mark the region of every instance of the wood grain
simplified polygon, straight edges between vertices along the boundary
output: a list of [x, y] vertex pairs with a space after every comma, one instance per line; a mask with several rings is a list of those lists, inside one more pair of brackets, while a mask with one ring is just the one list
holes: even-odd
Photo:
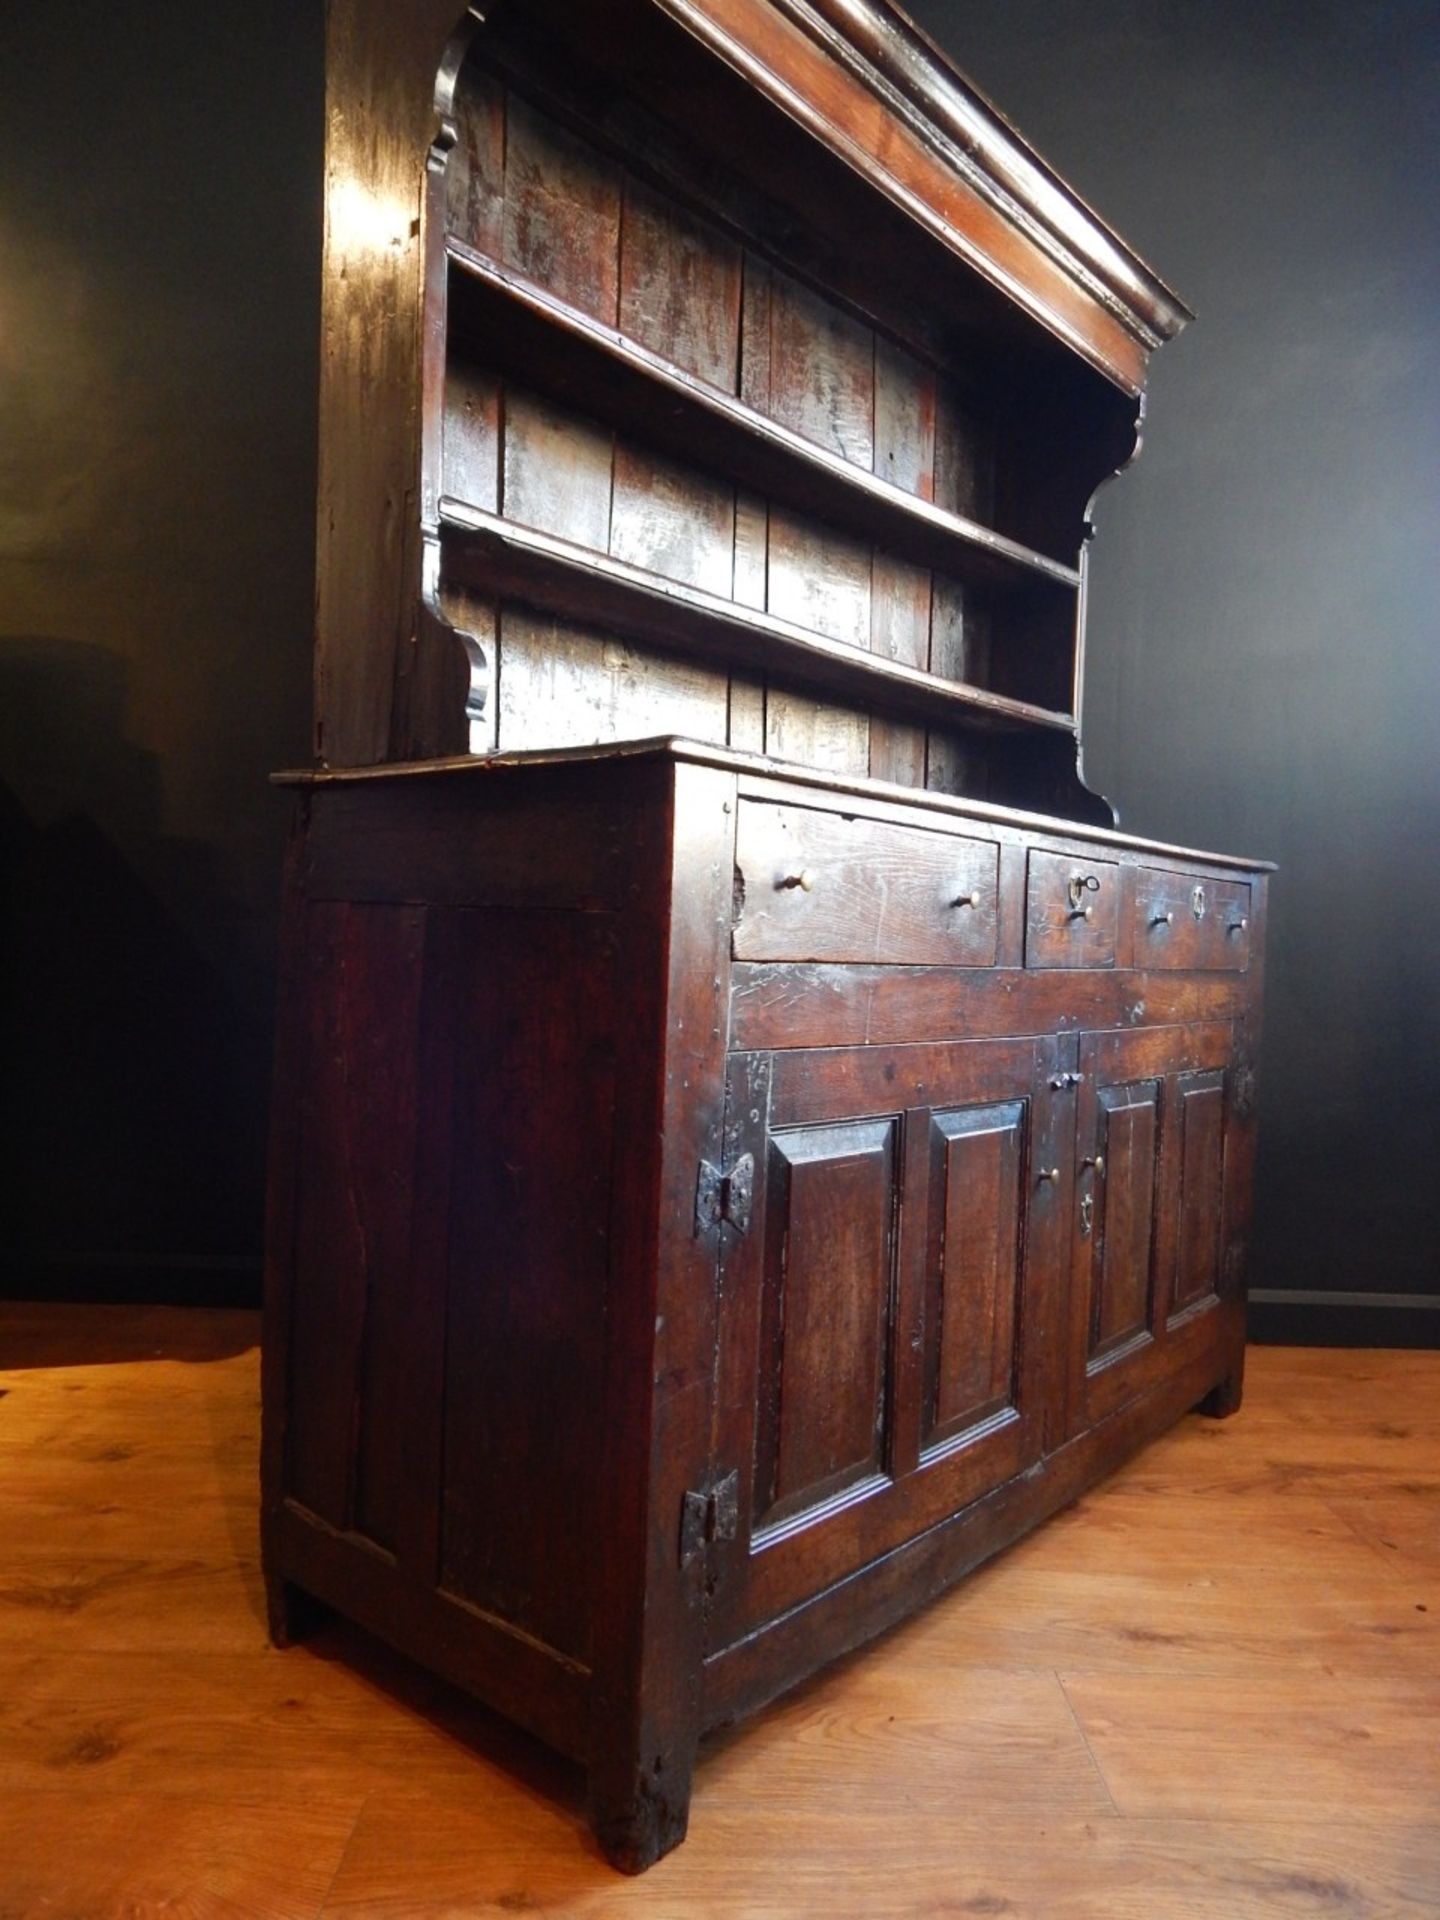
[[[1434, 1916], [1439, 1873], [1440, 1566], [1431, 1494], [1440, 1391], [1440, 1355], [1259, 1349], [1251, 1355], [1245, 1411], [1232, 1422], [1186, 1421], [1131, 1466], [890, 1637], [701, 1753], [693, 1839], [640, 1881], [619, 1882], [584, 1835], [578, 1772], [348, 1628], [280, 1656], [265, 1648], [254, 1520], [257, 1373], [253, 1316], [171, 1311], [0, 1307], [0, 1511], [8, 1562], [0, 1587], [0, 1912], [18, 1914], [315, 1916], [415, 1920], [489, 1911], [727, 1916], [981, 1914], [1107, 1920], [1296, 1920], [1296, 1916]], [[125, 1545], [106, 1554], [93, 1537], [108, 1507]]]
[[[299, 1800], [277, 1793], [268, 1802], [236, 1805], [218, 1791], [184, 1785], [160, 1795], [126, 1793], [68, 1780], [63, 1787], [7, 1793], [0, 1802], [0, 1910], [8, 1916], [71, 1915], [92, 1920], [168, 1920], [181, 1915], [199, 1920], [313, 1920], [334, 1878], [363, 1801], [353, 1786], [335, 1796], [315, 1795]], [[57, 1816], [64, 1810], [64, 1843], [57, 1836]]]

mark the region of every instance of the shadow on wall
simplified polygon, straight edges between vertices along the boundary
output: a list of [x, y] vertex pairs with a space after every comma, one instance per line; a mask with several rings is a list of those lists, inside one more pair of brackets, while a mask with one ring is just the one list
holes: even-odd
[[242, 914], [217, 851], [163, 831], [159, 761], [126, 737], [127, 669], [122, 659], [93, 644], [47, 636], [0, 637], [0, 866], [4, 886], [0, 984], [0, 1263], [0, 1293], [12, 1298], [253, 1300], [256, 1291], [271, 1035], [254, 1011], [269, 998], [264, 987], [248, 998], [200, 949], [189, 927], [232, 925]]

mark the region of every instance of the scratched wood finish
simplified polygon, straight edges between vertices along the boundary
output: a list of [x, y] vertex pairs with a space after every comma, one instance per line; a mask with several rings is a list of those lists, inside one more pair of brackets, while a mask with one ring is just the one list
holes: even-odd
[[[1036, 884], [1103, 869], [1108, 898], [1129, 900], [1143, 870], [1141, 849], [929, 806], [741, 771], [723, 752], [660, 745], [306, 782], [290, 867], [273, 1221], [266, 1457], [266, 1571], [276, 1634], [293, 1640], [322, 1601], [412, 1652], [588, 1767], [590, 1815], [609, 1858], [637, 1871], [684, 1837], [698, 1735], [868, 1636], [1030, 1526], [1204, 1396], [1231, 1411], [1239, 1396], [1243, 1243], [1248, 1231], [1255, 970], [1134, 972], [1132, 941], [1111, 967], [1055, 967], [1026, 930]], [[1191, 861], [1195, 885], [1243, 884]]]
[[[545, 1], [466, 22], [439, 0], [344, 0], [327, 11], [327, 201], [321, 415], [316, 744], [330, 764], [360, 764], [494, 744], [468, 732], [464, 701], [466, 654], [433, 579], [441, 469], [455, 466], [444, 255], [447, 234], [721, 394], [739, 395], [762, 362], [778, 374], [767, 417], [822, 455], [946, 513], [962, 512], [1074, 566], [1088, 495], [1128, 455], [1148, 352], [1188, 318], [1183, 305], [1083, 207], [943, 61], [878, 5], [847, 9], [812, 37], [769, 0], [715, 0], [682, 9], [666, 0]], [[964, 178], [942, 156], [956, 137], [972, 158]], [[764, 313], [741, 288], [765, 281]], [[896, 750], [881, 731], [877, 767]]]
[[[721, 1322], [719, 1456], [737, 1467], [738, 1545], [722, 1557], [708, 1625], [712, 1661], [762, 1626], [1040, 1458], [1044, 1417], [1041, 1339], [1020, 1332], [1029, 1268], [1033, 1321], [1044, 1311], [1042, 1271], [1054, 1255], [1060, 1214], [1056, 1197], [1043, 1191], [1032, 1205], [1020, 1189], [1021, 1165], [1054, 1156], [1056, 1115], [1037, 1106], [1052, 1047], [1039, 1041], [974, 1046], [737, 1056], [732, 1065], [727, 1105], [728, 1152], [750, 1152], [756, 1167], [753, 1224], [721, 1252], [727, 1311]], [[967, 1244], [974, 1222], [946, 1242], [969, 1201], [994, 1220], [989, 1266]], [[1010, 1149], [986, 1169], [965, 1153], [1001, 1113]], [[988, 1356], [983, 1393], [968, 1383], [969, 1341], [987, 1321], [999, 1349]], [[819, 1362], [811, 1359], [817, 1299], [825, 1301], [826, 1332]]]
[[[615, 930], [600, 916], [471, 912], [450, 933], [453, 988], [448, 994], [453, 1166], [443, 1391], [445, 1413], [439, 1578], [448, 1593], [513, 1622], [548, 1646], [588, 1664], [592, 1622], [583, 1591], [594, 1561], [598, 1490], [591, 1438], [600, 1423], [601, 1366], [608, 1265], [608, 1174], [620, 1067], [614, 1023], [618, 957]], [[515, 1354], [550, 1355], [545, 1378], [515, 1367]], [[559, 1126], [549, 1093], [558, 1084], [569, 1089], [566, 1121]], [[510, 983], [525, 979], [526, 996], [516, 1005]]]
[[[818, 291], [730, 240], [676, 197], [641, 181], [491, 75], [457, 88], [463, 131], [451, 167], [474, 181], [448, 189], [447, 216], [481, 272], [487, 251], [569, 311], [572, 348], [587, 318], [619, 329], [680, 376], [709, 381], [823, 456], [972, 522], [995, 520], [994, 429], [981, 421], [947, 375]], [[527, 379], [556, 377], [539, 330], [534, 348], [505, 369], [505, 334], [480, 324], [475, 346], [498, 363], [456, 351], [446, 384], [443, 484], [454, 499], [507, 517], [826, 636], [950, 679], [1069, 706], [1074, 597], [1050, 584], [993, 608], [984, 588], [936, 576], [885, 548], [796, 510], [814, 473], [793, 462], [785, 477], [793, 492], [765, 506], [755, 576], [733, 485], [615, 428], [632, 417], [636, 398], [664, 444], [671, 431], [659, 394], [638, 381], [608, 401], [610, 426], [526, 387]], [[753, 745], [776, 756], [845, 772], [875, 771], [953, 792], [987, 792], [987, 752], [944, 728], [926, 736], [912, 725], [781, 684], [762, 695]], [[552, 708], [531, 698], [524, 660], [513, 698], [478, 744], [546, 745]], [[643, 703], [629, 702], [607, 734], [561, 727], [560, 740], [648, 731]], [[579, 363], [558, 380], [572, 398], [585, 390]], [[758, 697], [754, 678], [739, 678], [741, 712]], [[503, 686], [509, 664], [501, 635], [495, 665]], [[602, 372], [604, 341], [596, 335], [591, 358]]]
[[[878, 1633], [1059, 1510], [1196, 1405], [1223, 1419], [1240, 1405], [1265, 899], [1258, 867], [1084, 831], [1112, 817], [1078, 777], [1086, 502], [1133, 451], [1148, 354], [1187, 314], [885, 0], [536, 0], [442, 17], [434, 0], [338, 0], [330, 7], [317, 746], [354, 769], [301, 782], [288, 876], [268, 1242], [262, 1533], [267, 1617], [277, 1645], [296, 1643], [332, 1608], [467, 1690], [585, 1770], [584, 1811], [606, 1860], [636, 1874], [685, 1838], [699, 1740]], [[1046, 1816], [1109, 1804], [1058, 1681], [1023, 1684], [1067, 1756]], [[914, 1801], [953, 1814], [948, 1779]]]
[[1119, 870], [1112, 862], [1081, 856], [1032, 851], [1029, 857], [1026, 899], [1026, 963], [1031, 966], [1086, 969], [1114, 964], [1118, 905]]
[[1250, 890], [1244, 883], [1231, 881], [1196, 882], [1191, 876], [1146, 868], [1137, 875], [1133, 914], [1135, 949], [1147, 965], [1158, 968], [1244, 969], [1248, 959], [1251, 905]]
[[880, 1468], [886, 1435], [884, 1357], [887, 1338], [896, 1139], [893, 1120], [864, 1120], [773, 1135], [769, 1143], [765, 1294], [760, 1338], [762, 1376], [754, 1515], [756, 1526], [776, 1523]]
[[1224, 1197], [1227, 1125], [1236, 1099], [1239, 1041], [1232, 1026], [1212, 1025], [1082, 1037], [1076, 1108], [1077, 1184], [1080, 1194], [1072, 1270], [1069, 1398], [1071, 1431], [1078, 1431], [1160, 1376], [1179, 1350], [1210, 1338], [1205, 1323], [1227, 1292], [1225, 1269], [1231, 1223]]
[[997, 959], [998, 847], [990, 842], [873, 822], [849, 823], [818, 811], [741, 801], [735, 854], [739, 905], [733, 939], [735, 958], [748, 961], [864, 962], [877, 960], [989, 967]]
[[1013, 1403], [1020, 1314], [1021, 1249], [1023, 1245], [1026, 1114], [1022, 1101], [989, 1106], [972, 1106], [932, 1115], [929, 1138], [931, 1209], [925, 1266], [930, 1295], [927, 1301], [926, 1439], [929, 1444], [949, 1439]]
[[[760, 501], [739, 503], [735, 489], [624, 439], [564, 407], [467, 365], [449, 394], [444, 482], [459, 500], [642, 570], [759, 611], [824, 637], [985, 688], [990, 677], [988, 648], [974, 644], [973, 631], [988, 632], [986, 616], [965, 599], [968, 642], [926, 641], [932, 618], [930, 574]], [[471, 628], [492, 637], [500, 682], [493, 743], [503, 748], [642, 736], [661, 730], [683, 730], [724, 741], [727, 727], [712, 714], [704, 726], [687, 725], [633, 697], [598, 730], [569, 727], [544, 693], [535, 691], [523, 612], [515, 648], [484, 603], [463, 615]], [[924, 774], [923, 734], [895, 722], [872, 748], [872, 723], [861, 712], [775, 688], [756, 747], [778, 756], [852, 773]], [[935, 590], [936, 636], [961, 605], [961, 589]], [[670, 679], [652, 648], [638, 649], [650, 679]], [[931, 781], [957, 791], [963, 781]], [[587, 674], [577, 674], [582, 701]]]

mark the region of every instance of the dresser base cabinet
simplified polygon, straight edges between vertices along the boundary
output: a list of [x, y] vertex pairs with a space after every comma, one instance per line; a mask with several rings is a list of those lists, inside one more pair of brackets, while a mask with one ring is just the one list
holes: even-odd
[[[899, 1618], [1052, 1512], [1193, 1406], [1221, 1415], [1239, 1405], [1265, 873], [1047, 821], [671, 742], [303, 780], [288, 872], [265, 1347], [264, 1556], [276, 1637], [293, 1637], [319, 1604], [350, 1616], [584, 1764], [600, 1845], [618, 1867], [639, 1871], [683, 1837], [697, 1740]], [[1187, 885], [1184, 965], [1146, 948], [1162, 852], [1168, 888]]]

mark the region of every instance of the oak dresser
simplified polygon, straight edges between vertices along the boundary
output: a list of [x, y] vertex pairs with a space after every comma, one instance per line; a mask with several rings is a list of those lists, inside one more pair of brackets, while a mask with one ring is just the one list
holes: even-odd
[[500, 0], [331, 0], [315, 767], [295, 776], [273, 1136], [265, 1362], [264, 1550], [275, 1638], [292, 1638], [320, 1605], [346, 1613], [584, 1763], [605, 1854], [636, 1872], [683, 1838], [697, 1741], [937, 1594], [1194, 1406], [1224, 1416], [1240, 1402], [1267, 867], [1123, 836], [1078, 767], [1090, 498], [1135, 451], [1147, 359], [1188, 314], [899, 11], [877, 0]]

